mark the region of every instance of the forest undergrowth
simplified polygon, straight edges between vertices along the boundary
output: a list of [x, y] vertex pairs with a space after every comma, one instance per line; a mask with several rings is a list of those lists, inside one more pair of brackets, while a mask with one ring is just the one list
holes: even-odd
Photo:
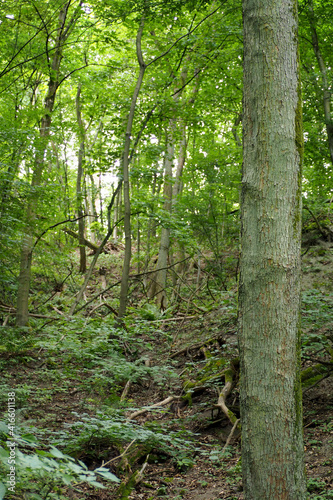
[[[8, 414], [8, 394], [15, 394], [16, 474], [15, 492], [5, 491], [6, 479], [0, 489], [0, 499], [74, 499], [79, 500], [133, 499], [152, 500], [157, 498], [197, 500], [242, 499], [238, 381], [239, 374], [237, 344], [237, 254], [231, 251], [223, 255], [224, 277], [218, 281], [208, 255], [199, 281], [197, 268], [189, 264], [183, 278], [182, 291], [175, 294], [169, 308], [161, 312], [145, 297], [144, 282], [133, 281], [127, 319], [122, 329], [115, 328], [116, 288], [107, 288], [120, 277], [122, 248], [114, 244], [108, 254], [101, 256], [84, 298], [84, 308], [76, 315], [68, 316], [69, 306], [83, 279], [71, 271], [68, 280], [60, 285], [41, 273], [35, 280], [32, 296], [30, 326], [25, 328], [11, 326], [11, 310], [9, 304], [1, 303], [2, 320], [0, 353], [1, 377], [1, 425], [0, 472], [4, 480], [8, 473], [11, 433]], [[309, 499], [320, 500], [333, 498], [333, 382], [332, 371], [333, 337], [333, 265], [332, 244], [319, 242], [303, 251], [302, 368], [305, 449]]]

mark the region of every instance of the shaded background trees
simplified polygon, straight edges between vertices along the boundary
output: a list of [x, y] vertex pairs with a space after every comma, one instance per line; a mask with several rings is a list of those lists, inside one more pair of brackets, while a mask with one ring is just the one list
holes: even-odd
[[[91, 6], [77, 2], [53, 2], [45, 4], [6, 3], [2, 8], [2, 20], [9, 37], [2, 30], [1, 103], [2, 114], [1, 219], [2, 231], [7, 243], [2, 250], [2, 290], [7, 299], [14, 307], [19, 287], [18, 323], [27, 324], [29, 277], [19, 279], [18, 252], [25, 240], [26, 255], [21, 262], [28, 262], [33, 246], [33, 277], [46, 267], [50, 272], [49, 285], [63, 279], [78, 243], [83, 258], [86, 244], [93, 253], [106, 234], [108, 216], [114, 227], [113, 236], [119, 244], [124, 238], [124, 198], [120, 190], [110, 206], [112, 194], [123, 179], [122, 167], [127, 118], [138, 74], [135, 38], [141, 19], [145, 16], [141, 42], [145, 73], [134, 111], [129, 153], [129, 195], [131, 210], [132, 263], [139, 272], [163, 268], [161, 272], [147, 274], [143, 279], [144, 291], [160, 307], [168, 307], [175, 298], [174, 286], [191, 261], [201, 268], [204, 264], [219, 288], [228, 289], [226, 278], [227, 258], [222, 252], [231, 241], [237, 246], [240, 172], [241, 168], [242, 33], [240, 4], [211, 4], [204, 2], [115, 3], [111, 9], [108, 3], [98, 2]], [[329, 81], [331, 64], [329, 46], [330, 24], [330, 5], [326, 2], [313, 2], [300, 5], [301, 63], [303, 78], [305, 149], [304, 185], [307, 206], [318, 213], [329, 237], [329, 220], [322, 217], [332, 193], [329, 139]], [[67, 8], [61, 44], [55, 40], [60, 33], [59, 18]], [[82, 164], [80, 186], [76, 190], [77, 164]], [[52, 100], [46, 96], [52, 82]], [[36, 158], [40, 148], [41, 153], [37, 169]], [[27, 216], [33, 206], [33, 217]]]

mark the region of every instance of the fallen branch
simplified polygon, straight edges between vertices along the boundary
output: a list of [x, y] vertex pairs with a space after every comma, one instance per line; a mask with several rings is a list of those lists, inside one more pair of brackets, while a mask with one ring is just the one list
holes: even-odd
[[[28, 313], [29, 316], [32, 317], [44, 319], [56, 320], [60, 320], [62, 318], [56, 317], [55, 317], [39, 314], [32, 313]], [[8, 310], [8, 315], [11, 316], [15, 315], [16, 313], [16, 309], [13, 308], [13, 311], [9, 312]]]
[[70, 271], [68, 275], [59, 283], [56, 285], [55, 289], [52, 293], [45, 301], [41, 302], [38, 306], [34, 308], [34, 311], [37, 311], [39, 307], [43, 306], [44, 305], [51, 300], [63, 289], [63, 285], [72, 274], [72, 269], [70, 269]]
[[98, 258], [104, 247], [111, 235], [114, 228], [110, 228], [107, 233], [102, 242], [98, 248], [94, 256], [86, 275], [85, 278], [84, 282], [80, 289], [74, 302], [71, 307], [70, 311], [69, 312], [69, 316], [73, 315], [77, 306], [82, 298], [85, 291], [90, 278]]
[[105, 302], [102, 302], [96, 306], [89, 312], [88, 316], [90, 316], [98, 309], [103, 306], [107, 307], [113, 314], [117, 316], [117, 311], [111, 306]]
[[225, 402], [232, 389], [233, 385], [233, 372], [232, 368], [228, 368], [230, 369], [225, 370], [224, 374], [225, 380], [225, 385], [222, 390], [218, 390], [218, 401], [215, 406], [217, 407], [225, 414], [232, 424], [238, 426], [237, 419], [239, 423], [239, 421], [232, 411], [228, 408]]
[[129, 390], [131, 386], [131, 382], [129, 379], [126, 383], [123, 391], [120, 398], [120, 401], [124, 401], [128, 394]]
[[[313, 366], [311, 366], [301, 371], [301, 383], [306, 386], [308, 381], [317, 377], [322, 374], [324, 374], [327, 372], [327, 368], [321, 363]], [[332, 365], [332, 363], [329, 364]]]
[[92, 215], [85, 214], [78, 217], [72, 219], [72, 218], [67, 219], [59, 222], [55, 224], [50, 226], [39, 235], [36, 240], [33, 246], [33, 250], [32, 248], [33, 251], [40, 240], [48, 231], [68, 222], [72, 223], [77, 221], [85, 217], [94, 217], [96, 216]]
[[[224, 333], [221, 333], [214, 336], [199, 343], [189, 346], [185, 347], [170, 355], [170, 358], [174, 358], [186, 352], [193, 350], [197, 350], [209, 343], [220, 338], [220, 337], [224, 335]], [[198, 317], [196, 316], [191, 316], [194, 317]], [[190, 318], [192, 317], [187, 317]]]
[[[204, 281], [200, 286], [193, 291], [192, 292], [189, 297], [187, 303], [186, 314], [188, 314], [189, 309], [192, 302], [192, 297], [199, 292], [200, 289], [203, 288], [204, 285]], [[174, 344], [177, 339], [180, 331], [183, 326], [184, 322], [182, 322], [179, 326], [177, 331], [176, 332], [173, 336], [173, 343], [174, 341]], [[201, 310], [201, 309], [199, 310], [202, 312]], [[205, 312], [207, 311], [203, 311]], [[190, 289], [191, 291], [191, 288]]]
[[240, 421], [240, 419], [237, 419], [234, 424], [229, 435], [225, 444], [222, 450], [222, 453], [224, 453], [226, 449], [229, 445], [234, 433]]
[[326, 226], [322, 227], [318, 219], [311, 209], [306, 205], [304, 205], [303, 208], [307, 210], [311, 215], [313, 218], [320, 233], [325, 239], [330, 235], [332, 235], [332, 232], [330, 228]]
[[[73, 314], [75, 313], [76, 314], [80, 311], [85, 308], [98, 297], [104, 294], [109, 290], [114, 287], [115, 287], [122, 283], [119, 281], [111, 285], [107, 288], [95, 295], [88, 301], [83, 305], [74, 311]], [[130, 279], [134, 280], [139, 278], [148, 274], [154, 273], [163, 269], [168, 269], [182, 262], [186, 261], [189, 257], [169, 266], [157, 269], [158, 270], [150, 271], [146, 271], [146, 272], [133, 275], [130, 275], [129, 278]], [[93, 257], [95, 258], [97, 254]]]
[[[83, 240], [84, 245], [86, 246], [95, 252], [97, 251], [99, 247], [85, 238]], [[67, 234], [78, 240], [80, 239], [78, 234], [74, 231], [70, 229], [65, 228], [61, 229]]]
[[136, 439], [135, 439], [131, 441], [131, 442], [119, 456], [115, 457], [114, 458], [110, 460], [105, 463], [102, 460], [102, 467], [104, 467], [113, 462], [121, 458], [126, 454], [129, 449], [136, 441]]
[[169, 396], [169, 397], [162, 401], [149, 406], [135, 412], [134, 412], [127, 417], [126, 421], [132, 420], [133, 419], [140, 415], [145, 413], [151, 410], [152, 409], [162, 406], [164, 406], [176, 399], [179, 399], [179, 396]]
[[304, 358], [315, 362], [323, 365], [331, 367], [333, 370], [333, 362], [331, 361], [325, 361], [315, 357], [306, 355], [303, 355]]
[[[196, 318], [199, 316], [195, 315], [191, 315], [193, 316], [184, 316], [172, 318], [168, 318], [162, 319], [152, 320], [148, 322], [150, 323], [161, 323], [177, 321], [185, 320], [190, 319]], [[146, 322], [148, 320], [141, 320]]]
[[63, 316], [65, 316], [65, 314], [56, 307], [57, 306], [52, 305], [52, 308], [59, 314]]
[[96, 299], [104, 294], [111, 289], [117, 286], [122, 282], [120, 281], [114, 283], [102, 291], [96, 294], [88, 301], [83, 305], [76, 310], [75, 313], [76, 314], [86, 307]]
[[10, 314], [6, 316], [3, 322], [2, 326], [6, 326], [9, 320], [10, 316]]
[[311, 385], [310, 385], [304, 389], [303, 390], [302, 392], [303, 394], [309, 390], [316, 386], [325, 379], [330, 377], [331, 375], [331, 371], [330, 371], [327, 373], [322, 377]]

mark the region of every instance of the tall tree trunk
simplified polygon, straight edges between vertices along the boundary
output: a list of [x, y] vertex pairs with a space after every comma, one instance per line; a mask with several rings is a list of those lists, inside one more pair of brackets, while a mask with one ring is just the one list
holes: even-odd
[[116, 197], [115, 202], [113, 218], [114, 229], [113, 230], [113, 238], [116, 242], [118, 238], [119, 229], [117, 223], [118, 219], [120, 218], [122, 201], [122, 192], [123, 191], [119, 190]]
[[126, 312], [128, 293], [128, 285], [131, 256], [131, 221], [130, 212], [131, 210], [129, 188], [130, 190], [129, 179], [129, 154], [130, 148], [132, 127], [137, 100], [142, 83], [146, 67], [143, 59], [141, 47], [141, 42], [144, 25], [144, 19], [143, 17], [137, 34], [136, 43], [137, 57], [139, 65], [139, 75], [133, 95], [130, 109], [127, 121], [123, 158], [123, 181], [124, 203], [124, 222], [125, 244], [125, 250], [124, 259], [121, 282], [120, 301], [117, 320], [117, 324], [121, 324], [123, 318]]
[[[165, 226], [162, 226], [159, 252], [157, 264], [157, 272], [153, 279], [154, 280], [150, 291], [150, 297], [155, 299], [158, 307], [164, 310], [167, 306], [165, 290], [167, 274], [167, 270], [168, 256], [170, 244], [170, 229], [168, 225]], [[163, 209], [171, 215], [172, 203], [172, 173], [174, 154], [174, 139], [173, 135], [174, 129], [174, 122], [173, 118], [170, 122], [169, 132], [167, 134], [167, 141], [166, 154], [164, 168], [164, 192], [163, 190], [164, 204]]]
[[[156, 237], [155, 230], [156, 226], [156, 222], [151, 216], [148, 221], [147, 235], [146, 242], [146, 251], [144, 267], [144, 272], [148, 271], [148, 268], [151, 256], [151, 240]], [[152, 188], [152, 194], [153, 200], [150, 209], [150, 213], [152, 214], [154, 213], [155, 205], [154, 197], [155, 197], [157, 185], [157, 174], [155, 171], [153, 175]], [[146, 274], [143, 278], [144, 287], [146, 288], [148, 284], [148, 278]], [[160, 145], [160, 140], [159, 143]]]
[[[173, 186], [172, 197], [172, 209], [174, 210], [179, 197], [182, 191], [182, 176], [185, 163], [186, 159], [187, 147], [187, 143], [186, 130], [185, 123], [181, 122], [181, 133], [182, 135], [179, 148], [179, 152], [176, 172], [175, 179]], [[180, 262], [174, 270], [181, 275], [186, 267], [186, 262], [182, 262], [185, 257], [185, 251], [183, 242], [176, 242], [178, 249], [176, 255], [175, 260]], [[195, 90], [193, 93], [193, 97], [189, 100], [189, 104], [194, 102], [194, 97], [198, 89], [195, 86]], [[173, 277], [175, 278], [177, 274], [173, 273]], [[178, 294], [177, 297], [177, 301], [179, 297]]]
[[100, 223], [103, 230], [104, 227], [103, 208], [102, 186], [102, 175], [103, 174], [99, 173], [98, 183], [98, 190], [99, 208], [99, 215]]
[[321, 75], [323, 95], [323, 102], [325, 122], [328, 140], [330, 157], [333, 166], [333, 124], [331, 112], [331, 82], [328, 81], [327, 73], [327, 69], [319, 46], [319, 41], [317, 31], [317, 27], [315, 15], [313, 7], [313, 0], [309, 0], [308, 5], [308, 16], [310, 25], [312, 40], [312, 44], [313, 48], [318, 64]]
[[172, 206], [174, 207], [177, 201], [177, 197], [178, 197], [182, 190], [182, 175], [185, 162], [186, 159], [187, 143], [185, 124], [181, 121], [181, 138], [179, 148], [177, 167], [172, 192]]
[[80, 259], [79, 272], [83, 274], [87, 271], [86, 262], [85, 237], [85, 222], [83, 204], [84, 191], [83, 187], [84, 179], [84, 169], [85, 145], [85, 128], [82, 119], [80, 98], [81, 90], [81, 85], [79, 85], [77, 90], [76, 101], [76, 113], [79, 130], [80, 144], [78, 154], [77, 179], [76, 182], [76, 192], [77, 214], [79, 218], [78, 223], [79, 247]]
[[[59, 82], [59, 72], [62, 55], [63, 46], [70, 32], [70, 27], [74, 25], [76, 18], [72, 19], [70, 24], [65, 30], [65, 25], [68, 11], [71, 1], [67, 1], [59, 13], [57, 33], [53, 58], [50, 67], [50, 74], [47, 91], [44, 102], [44, 115], [41, 121], [39, 132], [39, 139], [36, 145], [36, 151], [33, 174], [31, 184], [32, 188], [39, 186], [41, 182], [44, 165], [47, 146], [50, 134], [51, 118]], [[33, 244], [33, 228], [36, 215], [36, 206], [38, 202], [37, 197], [31, 197], [27, 207], [27, 226], [26, 233], [23, 238], [20, 262], [20, 271], [18, 283], [16, 322], [17, 326], [25, 326], [28, 321], [28, 303], [30, 287]]]
[[[175, 139], [176, 119], [173, 117], [169, 122], [169, 128], [167, 135], [166, 156], [164, 166], [164, 210], [169, 212], [171, 218], [173, 206], [181, 189], [181, 178], [185, 161], [187, 143], [186, 139], [185, 126], [182, 120], [180, 125], [181, 131], [181, 138], [179, 148], [179, 153], [175, 181], [173, 186], [173, 171], [172, 173], [175, 151]], [[149, 294], [150, 298], [155, 298], [158, 307], [164, 310], [167, 306], [167, 300], [165, 291], [167, 276], [167, 268], [170, 244], [170, 227], [163, 226], [161, 232], [161, 236], [159, 252], [157, 264], [157, 271], [153, 278], [152, 284]], [[180, 77], [179, 87], [173, 95], [174, 104], [178, 102], [182, 93], [184, 83], [186, 79], [187, 71], [183, 70]], [[172, 66], [169, 64], [171, 74], [173, 74]]]
[[96, 244], [100, 235], [98, 231], [92, 226], [92, 222], [98, 221], [98, 216], [96, 208], [96, 188], [94, 178], [92, 174], [89, 174], [88, 181], [88, 186], [86, 199], [87, 203], [87, 212], [95, 217], [89, 220], [89, 229], [91, 241]]
[[244, 40], [244, 96], [243, 141], [244, 153], [242, 182], [241, 241], [242, 252], [239, 291], [239, 343], [241, 370], [240, 385], [242, 434], [242, 464], [245, 500], [305, 500], [305, 491], [302, 429], [302, 410], [300, 376], [300, 244], [301, 222], [301, 166], [303, 142], [301, 116], [301, 102], [297, 45], [297, 0], [243, 0]]

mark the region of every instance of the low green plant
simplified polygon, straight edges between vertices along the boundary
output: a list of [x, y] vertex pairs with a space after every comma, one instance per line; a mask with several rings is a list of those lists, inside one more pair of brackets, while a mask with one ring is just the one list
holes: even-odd
[[[32, 393], [34, 393], [35, 389], [32, 385], [24, 383], [22, 384], [17, 384], [15, 388], [15, 399], [16, 409], [22, 408], [26, 404], [30, 397]], [[6, 383], [0, 383], [0, 404], [5, 404], [8, 398], [8, 393], [13, 391], [13, 387], [9, 385], [10, 384]]]
[[321, 326], [333, 320], [333, 302], [331, 294], [322, 292], [315, 289], [310, 289], [302, 293], [302, 324], [309, 327], [308, 331], [302, 335], [302, 351], [305, 352], [315, 350], [318, 352], [325, 349], [330, 344], [326, 334], [317, 333]]
[[183, 467], [187, 468], [193, 466], [193, 455], [196, 450], [193, 434], [188, 431], [169, 431], [154, 422], [150, 422], [143, 426], [126, 419], [121, 410], [113, 410], [111, 415], [107, 415], [101, 412], [97, 412], [97, 417], [92, 417], [87, 414], [81, 414], [73, 413], [77, 420], [73, 423], [66, 425], [67, 429], [52, 435], [52, 442], [61, 447], [69, 454], [73, 456], [84, 456], [94, 459], [97, 455], [101, 458], [101, 447], [108, 450], [111, 445], [118, 449], [133, 441], [137, 445], [142, 445], [146, 454], [157, 448], [160, 456], [172, 457], [174, 462], [179, 468]]
[[[311, 493], [315, 492], [320, 494], [321, 496], [324, 495], [323, 498], [333, 498], [333, 494], [331, 497], [327, 496], [327, 493], [330, 493], [326, 491], [327, 486], [325, 482], [317, 478], [309, 478], [307, 482], [307, 491]], [[322, 498], [320, 497], [310, 497], [313, 498]]]
[[0, 326], [0, 336], [1, 340], [0, 351], [5, 352], [19, 356], [24, 355], [27, 351], [33, 347], [35, 343], [35, 339], [32, 330], [28, 327], [18, 327], [10, 326], [12, 327], [5, 326], [7, 327]]
[[205, 456], [216, 466], [221, 466], [225, 460], [226, 460], [230, 459], [233, 455], [234, 449], [230, 446], [225, 447], [227, 448], [222, 448], [221, 446], [217, 445], [218, 446], [214, 446], [211, 450], [207, 451], [201, 451], [201, 454]]
[[240, 483], [242, 480], [242, 469], [241, 460], [238, 460], [236, 464], [228, 469], [227, 473], [229, 477], [225, 481], [229, 484], [233, 484]]
[[168, 491], [167, 492], [167, 488], [166, 486], [162, 486], [158, 488], [157, 492], [157, 496], [166, 496]]
[[138, 311], [143, 320], [144, 319], [148, 321], [151, 321], [156, 320], [161, 318], [161, 312], [159, 308], [156, 305], [147, 303]]
[[205, 488], [206, 487], [208, 486], [208, 482], [204, 480], [200, 480], [202, 481], [199, 481], [200, 486]]
[[[89, 470], [85, 463], [79, 460], [77, 461], [69, 455], [64, 453], [58, 448], [54, 446], [49, 446], [48, 450], [41, 449], [40, 444], [34, 436], [28, 433], [15, 435], [13, 439], [10, 435], [7, 425], [2, 421], [0, 427], [1, 434], [0, 459], [1, 467], [5, 474], [8, 474], [12, 463], [15, 463], [15, 481], [16, 479], [15, 491], [30, 492], [30, 497], [39, 500], [44, 500], [48, 498], [59, 498], [63, 487], [84, 482], [99, 488], [106, 488], [98, 479], [102, 479], [114, 482], [119, 482], [119, 479], [106, 468], [102, 467], [97, 468], [93, 471]], [[9, 442], [15, 443], [15, 456], [13, 459], [13, 452]], [[1, 489], [4, 495], [6, 492], [6, 487], [3, 483]], [[10, 498], [10, 486], [7, 492], [8, 498]]]

